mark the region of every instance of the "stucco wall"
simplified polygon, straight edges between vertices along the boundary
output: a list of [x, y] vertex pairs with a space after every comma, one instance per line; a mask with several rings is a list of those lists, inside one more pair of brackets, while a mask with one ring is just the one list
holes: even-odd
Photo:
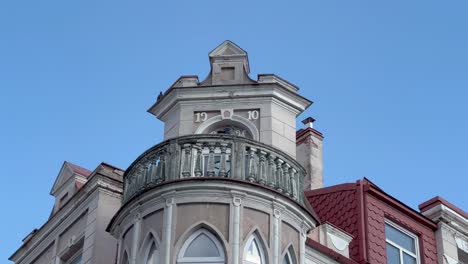
[[292, 246], [295, 254], [294, 258], [298, 259], [297, 250], [298, 252], [299, 247], [299, 243], [300, 235], [299, 231], [295, 229], [287, 223], [283, 222], [282, 225], [281, 232], [281, 241], [282, 239], [281, 246], [281, 251], [282, 253], [286, 251], [291, 244]]
[[51, 262], [52, 258], [52, 256], [53, 244], [51, 244], [33, 261], [32, 262], [31, 264], [47, 264]]
[[[93, 248], [93, 263], [106, 264], [112, 264], [116, 261], [112, 258], [109, 258], [109, 256], [115, 256], [117, 249], [117, 240], [104, 230], [108, 224], [110, 220], [121, 205], [120, 197], [111, 196], [101, 192], [100, 191], [98, 199], [98, 206], [96, 210], [96, 217], [95, 221], [94, 226], [89, 228], [88, 233], [93, 232], [94, 239]], [[89, 233], [88, 236], [91, 236]]]
[[149, 232], [154, 232], [153, 236], [154, 235], [157, 236], [157, 237], [160, 241], [162, 237], [163, 225], [163, 210], [159, 210], [154, 212], [153, 212], [145, 216], [144, 217], [142, 223], [142, 227], [141, 229], [143, 238], [146, 238]]
[[259, 231], [266, 241], [264, 242], [269, 245], [270, 238], [269, 233], [270, 235], [270, 215], [266, 213], [261, 211], [248, 208], [244, 208], [242, 220], [243, 230], [242, 239], [246, 240], [254, 227], [258, 228]]
[[82, 234], [83, 236], [86, 225], [86, 220], [87, 214], [83, 214], [69, 227], [59, 236], [59, 240], [58, 253], [62, 252], [62, 251], [68, 247], [69, 240], [74, 236], [77, 240]]
[[[120, 251], [120, 256], [124, 257], [124, 252], [126, 251], [130, 251], [134, 235], [133, 229], [134, 230], [133, 226], [132, 226], [128, 229], [127, 229], [123, 236], [123, 242], [120, 247], [119, 249]], [[131, 253], [133, 252], [128, 252], [129, 255], [133, 254]]]
[[229, 241], [229, 206], [224, 204], [204, 203], [199, 203], [197, 204], [182, 204], [177, 206], [177, 224], [175, 234], [174, 244], [176, 243], [184, 232], [196, 223], [200, 222], [205, 221], [213, 225], [220, 231], [223, 236], [225, 240]]

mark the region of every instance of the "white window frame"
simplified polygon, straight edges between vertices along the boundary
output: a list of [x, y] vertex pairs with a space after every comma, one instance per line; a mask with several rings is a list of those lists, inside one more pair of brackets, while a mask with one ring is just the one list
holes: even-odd
[[255, 239], [257, 242], [257, 246], [260, 253], [260, 256], [261, 264], [267, 264], [265, 254], [265, 249], [263, 245], [262, 241], [256, 233], [254, 232], [249, 238], [246, 243], [245, 243], [243, 252], [242, 263], [246, 263], [245, 257], [247, 256], [249, 246]]
[[388, 225], [400, 231], [406, 235], [414, 239], [415, 245], [415, 253], [409, 251], [401, 246], [395, 242], [394, 242], [387, 238], [387, 236], [385, 233], [385, 241], [399, 250], [400, 263], [404, 264], [403, 259], [403, 252], [415, 258], [416, 258], [416, 264], [420, 264], [419, 240], [418, 236], [411, 232], [403, 228], [397, 224], [389, 220], [385, 219], [385, 225]]
[[[198, 230], [191, 235], [189, 237], [184, 243], [178, 254], [177, 263], [204, 263], [223, 264], [227, 263], [226, 260], [223, 246], [217, 237], [207, 230], [202, 228]], [[219, 257], [184, 257], [186, 251], [193, 240], [197, 238], [200, 234], [204, 234], [210, 238], [217, 248], [220, 255]]]

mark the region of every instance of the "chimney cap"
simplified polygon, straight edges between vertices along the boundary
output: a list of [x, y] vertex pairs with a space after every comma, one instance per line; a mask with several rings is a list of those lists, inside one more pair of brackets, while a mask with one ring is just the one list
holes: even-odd
[[307, 128], [313, 128], [313, 124], [316, 120], [315, 119], [311, 117], [307, 117], [307, 118], [302, 121], [302, 122], [305, 126]]
[[301, 122], [306, 125], [306, 124], [310, 123], [314, 123], [316, 120], [315, 119], [311, 117], [308, 117]]

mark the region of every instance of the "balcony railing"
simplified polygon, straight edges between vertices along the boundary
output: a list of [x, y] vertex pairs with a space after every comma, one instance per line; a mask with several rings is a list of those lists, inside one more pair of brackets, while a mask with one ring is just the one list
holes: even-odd
[[124, 176], [124, 190], [123, 203], [147, 189], [163, 183], [180, 179], [201, 177], [206, 178], [229, 178], [258, 184], [275, 190], [303, 204], [303, 186], [305, 170], [298, 162], [280, 150], [253, 140], [229, 135], [204, 135], [186, 136], [170, 139], [155, 146], [144, 153], [131, 164]]

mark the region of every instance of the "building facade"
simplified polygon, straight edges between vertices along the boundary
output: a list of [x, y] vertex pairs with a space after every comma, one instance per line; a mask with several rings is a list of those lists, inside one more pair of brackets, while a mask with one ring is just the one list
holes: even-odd
[[[103, 163], [93, 173], [70, 163], [65, 163], [51, 192], [56, 198], [53, 214], [46, 224], [26, 238], [23, 245], [10, 259], [18, 264], [106, 263], [127, 264], [241, 263], [246, 264], [379, 263], [464, 263], [468, 251], [466, 212], [430, 202], [423, 204], [422, 213], [415, 211], [389, 195], [366, 179], [353, 183], [323, 188], [322, 134], [313, 127], [314, 119], [309, 117], [303, 121], [305, 127], [296, 129], [296, 118], [313, 103], [300, 95], [298, 87], [273, 74], [259, 74], [256, 80], [249, 78], [250, 68], [247, 53], [231, 41], [226, 41], [209, 53], [210, 73], [203, 81], [196, 76], [182, 76], [166, 91], [160, 95], [148, 111], [164, 123], [164, 140], [143, 153], [124, 171]], [[443, 229], [456, 233], [451, 237], [445, 236]]]
[[15, 263], [47, 264], [78, 263], [97, 263], [110, 264], [114, 263], [115, 247], [115, 239], [105, 231], [106, 226], [115, 212], [120, 208], [122, 196], [122, 178], [124, 171], [106, 163], [101, 163], [93, 172], [68, 162], [65, 162], [62, 167], [50, 193], [55, 197], [55, 203], [48, 221], [41, 227], [33, 231], [23, 240], [23, 244], [9, 259]]

